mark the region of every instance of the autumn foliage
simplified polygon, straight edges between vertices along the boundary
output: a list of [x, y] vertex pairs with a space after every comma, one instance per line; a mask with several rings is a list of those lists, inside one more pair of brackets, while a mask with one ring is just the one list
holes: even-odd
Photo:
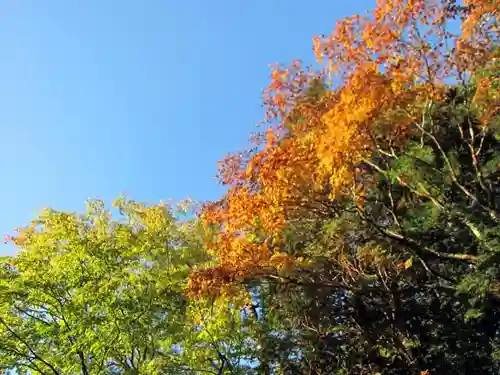
[[229, 155], [219, 163], [218, 178], [227, 190], [219, 200], [198, 206], [187, 200], [176, 206], [165, 204], [149, 205], [120, 197], [109, 211], [100, 200], [90, 200], [83, 215], [46, 209], [26, 227], [5, 238], [17, 247], [17, 254], [0, 258], [0, 373], [33, 374], [120, 374], [315, 375], [500, 374], [500, 89], [499, 0], [378, 0], [373, 11], [339, 20], [330, 34], [313, 37], [313, 50], [320, 67], [317, 71], [296, 60], [287, 66], [273, 65], [270, 83], [264, 92], [265, 121], [247, 149]]
[[[350, 199], [362, 206], [366, 193], [377, 184], [376, 177], [366, 171], [377, 154], [394, 154], [421, 132], [422, 118], [433, 104], [444, 101], [447, 85], [453, 83], [468, 84], [474, 76], [479, 82], [474, 101], [484, 123], [498, 113], [499, 103], [498, 91], [493, 88], [494, 75], [477, 78], [484, 69], [498, 69], [498, 27], [495, 21], [500, 9], [494, 0], [469, 0], [460, 5], [453, 2], [437, 0], [378, 0], [375, 8], [367, 14], [348, 17], [338, 22], [330, 35], [313, 37], [313, 50], [323, 69], [316, 72], [305, 68], [297, 60], [287, 67], [273, 66], [270, 83], [264, 94], [266, 113], [265, 130], [254, 137], [252, 148], [229, 156], [220, 163], [219, 180], [228, 187], [227, 193], [218, 201], [206, 205], [202, 212], [203, 221], [212, 231], [207, 242], [217, 261], [213, 267], [198, 270], [191, 275], [190, 288], [194, 294], [221, 291], [221, 287], [277, 273], [283, 267], [291, 269], [303, 261], [281, 251], [285, 229], [297, 222], [320, 215], [341, 199]], [[401, 184], [408, 184], [403, 177], [398, 177]]]

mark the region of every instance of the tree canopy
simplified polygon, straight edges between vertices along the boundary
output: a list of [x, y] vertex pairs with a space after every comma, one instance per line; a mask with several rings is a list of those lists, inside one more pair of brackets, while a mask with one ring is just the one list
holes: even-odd
[[196, 220], [178, 218], [183, 213], [164, 204], [150, 206], [120, 198], [114, 204], [120, 215], [115, 219], [112, 211], [106, 210], [102, 201], [89, 201], [87, 213], [80, 215], [46, 209], [27, 227], [20, 230], [12, 240], [22, 248], [16, 256], [5, 258], [1, 262], [0, 285], [0, 368], [20, 374], [174, 374], [221, 373], [234, 362], [239, 363], [245, 355], [245, 344], [239, 341], [245, 321], [243, 316], [234, 313], [223, 300], [214, 305], [204, 301], [189, 301], [184, 291], [188, 275], [194, 264], [203, 264], [208, 258], [200, 241], [201, 232]]
[[338, 22], [330, 35], [313, 37], [313, 49], [322, 68], [316, 71], [295, 60], [290, 66], [275, 66], [263, 98], [266, 109], [265, 129], [253, 137], [249, 148], [227, 156], [219, 165], [219, 179], [228, 189], [219, 200], [201, 205], [195, 215], [183, 218], [169, 205], [149, 206], [121, 198], [115, 204], [122, 217], [117, 219], [98, 201], [91, 201], [84, 215], [48, 210], [11, 239], [20, 249], [17, 255], [3, 259], [0, 277], [0, 368], [26, 374], [72, 374], [76, 373], [325, 375], [330, 374], [497, 374], [500, 370], [500, 60], [498, 15], [500, 8], [496, 0], [380, 0], [368, 15], [348, 17]]

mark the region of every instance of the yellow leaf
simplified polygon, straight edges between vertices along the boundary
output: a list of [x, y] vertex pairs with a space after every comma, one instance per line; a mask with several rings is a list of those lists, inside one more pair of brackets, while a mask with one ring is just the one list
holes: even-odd
[[405, 269], [410, 269], [408, 268], [412, 267], [413, 262], [413, 258], [411, 257], [405, 261], [403, 265]]

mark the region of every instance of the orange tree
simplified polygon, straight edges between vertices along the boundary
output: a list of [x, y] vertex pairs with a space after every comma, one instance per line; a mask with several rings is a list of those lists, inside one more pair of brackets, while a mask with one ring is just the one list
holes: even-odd
[[262, 360], [264, 373], [334, 373], [342, 370], [351, 373], [416, 373], [427, 370], [442, 373], [496, 372], [498, 303], [499, 183], [499, 99], [498, 4], [494, 1], [382, 0], [365, 16], [352, 16], [337, 23], [331, 35], [314, 38], [314, 51], [324, 67], [319, 73], [306, 69], [298, 62], [273, 68], [271, 84], [265, 92], [266, 130], [254, 137], [252, 147], [221, 161], [219, 177], [229, 191], [218, 201], [206, 205], [200, 214], [209, 230], [206, 241], [214, 257], [214, 266], [193, 271], [188, 285], [192, 294], [226, 294], [252, 281], [260, 299], [262, 325], [267, 330], [262, 344], [271, 348]]
[[[253, 277], [273, 274], [280, 266], [290, 270], [300, 259], [280, 251], [286, 229], [295, 223], [331, 215], [339, 201], [352, 200], [361, 211], [367, 193], [389, 174], [380, 160], [385, 159], [394, 161], [403, 150], [413, 147], [415, 139], [432, 142], [446, 164], [446, 173], [465, 198], [482, 207], [492, 220], [497, 220], [494, 205], [480, 201], [477, 192], [464, 187], [435, 135], [431, 117], [447, 99], [449, 84], [471, 91], [474, 82], [478, 88], [468, 103], [483, 123], [476, 131], [463, 129], [463, 141], [470, 150], [471, 162], [477, 167], [477, 157], [482, 150], [474, 142], [485, 138], [493, 128], [490, 124], [498, 113], [498, 79], [497, 18], [498, 8], [494, 1], [466, 1], [461, 6], [449, 1], [398, 0], [382, 1], [366, 16], [353, 16], [339, 22], [330, 36], [314, 37], [314, 49], [319, 60], [324, 62], [324, 69], [319, 72], [305, 71], [297, 60], [287, 68], [275, 67], [272, 73], [272, 81], [265, 93], [267, 129], [253, 138], [252, 148], [229, 156], [220, 163], [220, 181], [229, 188], [227, 193], [218, 201], [206, 205], [201, 214], [206, 222], [216, 233], [207, 240], [217, 259], [217, 266], [192, 274], [192, 292], [220, 290], [220, 286]], [[412, 182], [409, 176], [399, 175], [394, 177], [397, 183], [420, 197], [441, 207], [437, 197], [426, 187]], [[461, 30], [452, 23], [462, 19]], [[476, 176], [481, 181], [481, 171]]]

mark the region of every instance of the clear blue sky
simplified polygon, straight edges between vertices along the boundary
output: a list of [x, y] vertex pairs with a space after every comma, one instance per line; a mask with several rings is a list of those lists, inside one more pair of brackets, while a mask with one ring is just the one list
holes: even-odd
[[[330, 33], [336, 19], [365, 10], [375, 4], [374, 0], [341, 1], [337, 0], [294, 1], [286, 0], [147, 0], [141, 1], [109, 0], [0, 0], [0, 156], [1, 168], [0, 191], [0, 234], [11, 233], [13, 228], [28, 223], [42, 206], [65, 210], [82, 210], [87, 197], [98, 197], [109, 201], [122, 192], [134, 199], [156, 202], [162, 199], [190, 197], [197, 200], [215, 199], [222, 191], [214, 179], [217, 161], [227, 153], [245, 147], [249, 135], [264, 115], [260, 106], [260, 92], [268, 84], [269, 63], [280, 62], [287, 63], [296, 57], [312, 63], [311, 38], [316, 33]], [[1, 246], [0, 255], [9, 252], [10, 248]]]

